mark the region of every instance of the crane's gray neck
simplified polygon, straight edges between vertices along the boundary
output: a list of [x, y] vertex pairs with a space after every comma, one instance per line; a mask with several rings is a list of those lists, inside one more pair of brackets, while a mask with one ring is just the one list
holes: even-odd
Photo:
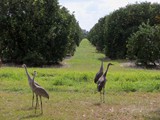
[[33, 79], [33, 82], [36, 76], [36, 73], [34, 72], [32, 81]]
[[107, 68], [105, 72], [104, 75], [106, 77], [108, 70], [110, 65], [108, 63]]
[[101, 63], [100, 71], [103, 71], [103, 60]]
[[[31, 82], [33, 90], [35, 90], [37, 87], [36, 83], [35, 85], [35, 80], [34, 79], [36, 76], [35, 72], [33, 75], [33, 78]], [[39, 85], [38, 84], [38, 86], [39, 86]]]
[[28, 80], [31, 80], [31, 78], [28, 72], [26, 67], [24, 67], [26, 72], [26, 74], [28, 78]]

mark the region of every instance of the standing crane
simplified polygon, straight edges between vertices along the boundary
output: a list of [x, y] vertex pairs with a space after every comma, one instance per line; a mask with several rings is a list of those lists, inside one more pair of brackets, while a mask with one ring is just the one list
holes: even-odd
[[97, 88], [99, 93], [100, 91], [100, 99], [102, 102], [102, 94], [101, 96], [102, 93], [101, 92], [103, 88], [103, 102], [106, 102], [104, 100], [105, 88], [106, 80], [107, 82], [106, 76], [110, 65], [114, 65], [112, 63], [108, 63], [107, 68], [104, 74], [99, 78], [97, 82]]
[[99, 79], [103, 74], [103, 60], [101, 63], [101, 66], [99, 70], [95, 76], [94, 80], [94, 84], [95, 82], [96, 84]]
[[[34, 94], [32, 86], [32, 83], [36, 75], [36, 72], [34, 72], [33, 77], [33, 79], [31, 78], [28, 72], [27, 68], [25, 64], [24, 64], [21, 66], [25, 68], [25, 71], [28, 78], [28, 82], [33, 94], [32, 101], [32, 108], [33, 106], [34, 98]], [[34, 83], [38, 86], [41, 86], [36, 82]]]
[[[35, 85], [35, 82], [33, 78], [32, 85], [33, 91], [36, 95], [36, 101], [35, 112], [36, 114], [36, 111], [38, 103], [38, 95], [40, 97], [41, 107], [41, 113], [43, 114], [42, 100], [41, 96], [42, 96], [49, 99], [49, 95], [45, 89], [40, 86], [39, 87], [36, 83]], [[34, 74], [36, 74], [36, 71], [34, 71]]]

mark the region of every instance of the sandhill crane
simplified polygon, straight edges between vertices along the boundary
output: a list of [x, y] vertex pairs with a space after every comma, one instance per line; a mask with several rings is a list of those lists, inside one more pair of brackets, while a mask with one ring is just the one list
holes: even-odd
[[100, 91], [100, 99], [102, 102], [102, 97], [101, 92], [103, 88], [103, 102], [106, 102], [104, 100], [105, 88], [106, 80], [107, 82], [106, 76], [110, 65], [114, 65], [112, 63], [108, 63], [107, 68], [104, 74], [101, 76], [97, 82], [97, 88], [99, 93]]
[[[36, 101], [35, 114], [36, 112], [36, 111], [38, 103], [38, 95], [40, 97], [41, 107], [41, 113], [43, 114], [42, 100], [41, 96], [42, 96], [49, 99], [49, 95], [45, 89], [40, 86], [36, 85], [34, 80], [33, 78], [32, 85], [33, 91], [36, 95]], [[36, 73], [35, 71], [34, 73]]]
[[98, 79], [103, 75], [103, 62], [102, 60], [100, 70], [98, 71], [94, 79], [94, 83], [97, 83]]
[[[35, 79], [36, 73], [35, 71], [33, 75], [33, 80], [30, 76], [27, 70], [27, 68], [25, 64], [23, 64], [22, 67], [24, 67], [26, 72], [27, 78], [28, 76], [28, 82], [33, 94], [32, 101], [32, 108], [33, 106], [34, 98], [34, 94], [32, 86], [32, 84], [34, 77]], [[41, 86], [36, 82], [34, 83], [38, 86]]]

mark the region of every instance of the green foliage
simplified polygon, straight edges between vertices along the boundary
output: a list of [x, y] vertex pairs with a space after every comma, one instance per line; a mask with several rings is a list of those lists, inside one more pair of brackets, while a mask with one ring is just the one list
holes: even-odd
[[152, 26], [155, 24], [159, 24], [159, 18], [160, 4], [156, 3], [152, 4], [147, 2], [142, 2], [144, 3], [138, 3], [125, 6], [127, 7], [121, 8], [100, 19], [97, 24], [93, 27], [89, 33], [88, 39], [92, 42], [93, 45], [98, 45], [98, 48], [102, 48], [99, 50], [103, 50], [105, 51], [105, 55], [110, 57], [111, 59], [124, 58], [126, 57], [127, 51], [126, 45], [127, 43], [128, 37], [130, 37], [130, 35], [138, 30], [139, 25], [140, 25], [144, 22], [145, 24], [148, 20], [150, 21], [150, 25]]
[[141, 64], [146, 66], [150, 64], [150, 63], [155, 64], [155, 61], [159, 59], [160, 57], [160, 35], [159, 37], [160, 31], [160, 27], [156, 26], [150, 26], [149, 23], [145, 24], [144, 22], [143, 24], [139, 26], [139, 30], [131, 35], [131, 36], [128, 40], [127, 49], [128, 47], [128, 58], [137, 60], [137, 64], [138, 63], [140, 62]]
[[88, 38], [93, 45], [97, 47], [95, 48], [99, 51], [104, 52], [105, 44], [107, 42], [105, 36], [105, 32], [107, 31], [106, 20], [109, 18], [105, 17], [103, 18], [102, 18], [98, 21], [97, 25], [96, 23], [95, 25], [90, 31], [87, 38]]
[[157, 24], [157, 22], [155, 18], [159, 13], [158, 11], [160, 11], [160, 5], [158, 4], [153, 4], [145, 2], [144, 3], [138, 4], [129, 5], [124, 8], [122, 8], [112, 13], [109, 19], [108, 24], [109, 24], [107, 36], [108, 40], [108, 45], [109, 57], [114, 58], [125, 58], [126, 56], [127, 49], [126, 48], [126, 43], [128, 39], [129, 36], [133, 33], [138, 30], [139, 25], [143, 24], [141, 23], [143, 22], [147, 22], [149, 19], [151, 25]]
[[68, 43], [66, 49], [67, 47], [67, 54], [69, 55], [73, 55], [75, 51], [77, 45], [78, 47], [79, 45], [79, 44], [82, 38], [82, 30], [81, 30], [79, 25], [74, 16], [75, 15], [70, 15], [68, 10], [64, 7], [61, 9], [61, 14], [63, 14], [63, 19], [66, 19], [67, 22], [66, 25], [67, 28], [64, 28], [62, 31], [66, 30]]
[[57, 0], [23, 0], [25, 1], [17, 0], [7, 0], [5, 1], [1, 1], [0, 6], [1, 4], [1, 9], [0, 24], [1, 28], [0, 37], [0, 57], [4, 62], [25, 63], [32, 65], [37, 65], [48, 64], [57, 62], [61, 61], [68, 53], [73, 55], [75, 48], [79, 43], [81, 38], [81, 30], [78, 23], [75, 19], [74, 15], [69, 14], [69, 11], [65, 8], [60, 8]]

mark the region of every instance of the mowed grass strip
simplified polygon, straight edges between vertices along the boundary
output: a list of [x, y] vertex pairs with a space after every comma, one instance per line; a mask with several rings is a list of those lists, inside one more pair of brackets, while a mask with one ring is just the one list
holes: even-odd
[[93, 82], [94, 77], [96, 73], [99, 69], [101, 63], [101, 59], [106, 57], [102, 54], [97, 52], [87, 39], [84, 39], [78, 47], [74, 56], [68, 59], [66, 59], [62, 62], [63, 66], [57, 67], [52, 66], [47, 68], [28, 68], [30, 75], [36, 70], [38, 74], [35, 80], [41, 85], [49, 92], [50, 96], [50, 100], [45, 99], [43, 98], [44, 115], [34, 114], [34, 108], [31, 108], [31, 103], [32, 95], [24, 69], [20, 67], [4, 67], [0, 68], [0, 118], [5, 119], [53, 119], [57, 120], [80, 119], [120, 119], [118, 120], [126, 119], [130, 120], [137, 119], [160, 119], [159, 112], [160, 104], [158, 100], [159, 99], [160, 83], [160, 74], [158, 70], [150, 70], [130, 68], [126, 68], [121, 66], [122, 62], [127, 62], [122, 60], [113, 61], [106, 59], [104, 63], [104, 68], [106, 68], [108, 63], [111, 62], [115, 65], [111, 66], [108, 72], [107, 78], [108, 80], [106, 86], [106, 103], [102, 104], [99, 100], [99, 93], [97, 93], [97, 86]]
[[50, 100], [44, 99], [43, 100], [43, 107], [44, 113], [42, 116], [40, 113], [40, 107], [37, 111], [37, 114], [34, 113], [34, 108], [31, 107], [31, 98], [32, 94], [30, 93], [25, 93], [25, 94], [17, 92], [11, 92], [3, 93], [5, 92], [0, 92], [1, 97], [0, 98], [0, 107], [1, 105], [0, 112], [0, 118], [6, 120], [11, 120], [15, 119], [22, 120], [26, 119], [31, 120], [49, 120], [53, 119], [58, 120], [76, 120], [74, 119], [81, 120], [87, 119], [92, 120], [102, 119], [109, 120], [113, 119], [120, 120], [159, 120], [160, 116], [159, 113], [159, 109], [158, 105], [160, 105], [159, 97], [160, 95], [159, 93], [141, 93], [137, 92], [127, 93], [108, 93], [106, 96], [106, 102], [104, 103], [100, 103], [99, 98], [99, 94], [84, 93], [80, 93], [76, 92], [75, 93], [65, 92], [50, 92]]

